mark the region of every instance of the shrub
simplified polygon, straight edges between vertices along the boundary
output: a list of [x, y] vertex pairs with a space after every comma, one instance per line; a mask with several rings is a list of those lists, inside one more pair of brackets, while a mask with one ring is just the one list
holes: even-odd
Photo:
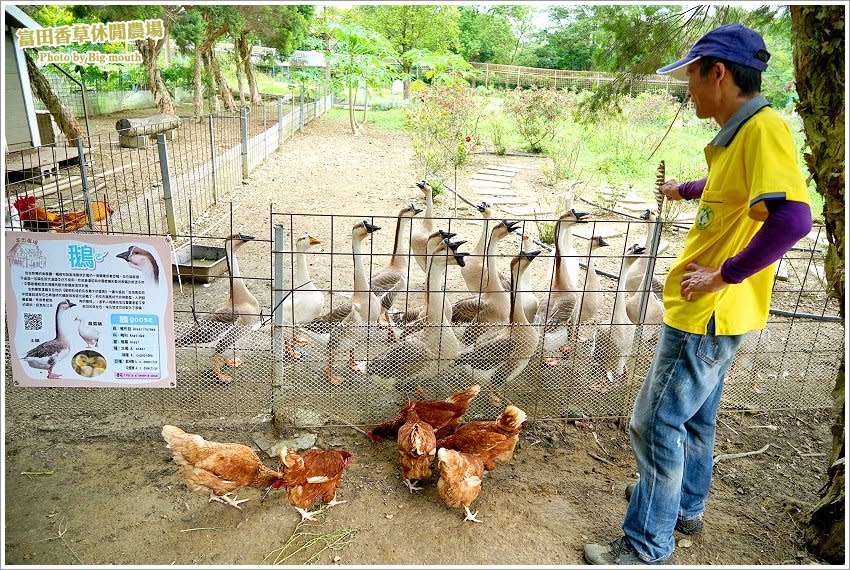
[[500, 113], [494, 113], [489, 117], [489, 122], [491, 129], [492, 142], [494, 147], [494, 152], [498, 155], [504, 155], [506, 152], [506, 134], [507, 126], [504, 116]]
[[557, 122], [564, 113], [568, 104], [568, 99], [565, 93], [552, 89], [542, 89], [532, 88], [527, 90], [518, 89], [508, 92], [505, 98], [505, 107], [515, 118], [518, 131], [527, 144], [527, 148], [532, 152], [541, 152], [544, 142], [553, 138]]

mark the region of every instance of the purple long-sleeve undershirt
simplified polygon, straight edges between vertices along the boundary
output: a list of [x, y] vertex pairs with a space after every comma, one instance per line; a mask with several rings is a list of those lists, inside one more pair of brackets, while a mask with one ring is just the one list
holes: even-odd
[[690, 200], [700, 198], [706, 183], [706, 178], [680, 183], [678, 187], [679, 193], [683, 199]]
[[736, 255], [726, 260], [721, 267], [721, 276], [726, 283], [733, 284], [739, 283], [781, 258], [795, 243], [810, 231], [812, 224], [811, 210], [807, 203], [778, 199], [764, 201], [769, 213], [762, 226], [750, 241], [748, 245]]

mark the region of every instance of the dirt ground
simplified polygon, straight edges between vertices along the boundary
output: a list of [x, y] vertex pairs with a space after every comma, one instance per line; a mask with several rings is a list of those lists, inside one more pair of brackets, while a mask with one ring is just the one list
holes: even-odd
[[[584, 543], [617, 538], [626, 505], [622, 490], [636, 475], [627, 435], [613, 420], [527, 423], [513, 460], [486, 476], [480, 496], [473, 505], [483, 523], [464, 522], [462, 511], [444, 506], [432, 481], [414, 495], [401, 483], [394, 443], [373, 444], [352, 428], [316, 429], [317, 446], [348, 449], [355, 459], [345, 474], [338, 498], [349, 501], [325, 512], [316, 523], [301, 523], [282, 492], [274, 491], [262, 502], [262, 490], [243, 488], [238, 497], [251, 499], [239, 511], [188, 491], [157, 429], [117, 424], [86, 436], [85, 425], [58, 431], [43, 415], [29, 418], [29, 426], [5, 437], [5, 563], [19, 565], [250, 565], [271, 564], [358, 565], [580, 565]], [[765, 450], [745, 457], [719, 459], [707, 507], [705, 533], [695, 538], [679, 536], [676, 563], [686, 565], [814, 564], [801, 541], [801, 516], [816, 499], [826, 471], [830, 421], [827, 411], [785, 411], [766, 413], [722, 413], [718, 421], [717, 455]], [[400, 201], [422, 199], [412, 182], [422, 177], [412, 166], [410, 146], [404, 134], [367, 127], [361, 136], [351, 137], [344, 122], [321, 119], [309, 125], [253, 173], [250, 184], [234, 189], [233, 224], [263, 231], [271, 222], [267, 208], [258, 209], [255, 203], [273, 201], [273, 212], [338, 212], [349, 203], [353, 214], [394, 215]], [[222, 418], [180, 425], [211, 440], [250, 443], [256, 431], [271, 439], [294, 437], [302, 432], [277, 433], [265, 422], [237, 424]], [[523, 167], [516, 179], [518, 192], [533, 195], [551, 191], [540, 185], [541, 158], [507, 157]], [[467, 176], [491, 161], [492, 155], [477, 155], [458, 181], [458, 189], [472, 198]], [[268, 259], [261, 256], [245, 258], [243, 272], [268, 273]], [[449, 215], [452, 201], [444, 197], [437, 204], [437, 215]], [[351, 227], [334, 228], [334, 238], [345, 244]], [[303, 231], [309, 217], [290, 219], [292, 231]], [[391, 244], [390, 226], [379, 243]]]

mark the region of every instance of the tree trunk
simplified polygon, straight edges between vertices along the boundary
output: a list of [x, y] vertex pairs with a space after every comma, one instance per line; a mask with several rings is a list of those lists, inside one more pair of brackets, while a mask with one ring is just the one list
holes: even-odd
[[[207, 77], [212, 81], [213, 73], [211, 59], [211, 50], [208, 48], [202, 49], [201, 53], [205, 72]], [[221, 109], [221, 103], [215, 92], [215, 89], [211, 89], [209, 93], [210, 112], [216, 114], [220, 113]]]
[[411, 65], [402, 63], [403, 81], [403, 99], [405, 100], [409, 99], [410, 95], [410, 87], [411, 81], [410, 79]]
[[349, 112], [350, 126], [352, 130], [352, 134], [357, 135], [358, 133], [358, 127], [354, 112], [355, 97], [354, 90], [354, 86], [352, 82], [349, 82], [348, 87], [348, 102]]
[[239, 97], [240, 106], [245, 106], [245, 87], [243, 79], [244, 70], [240, 44], [241, 36], [234, 41], [234, 49], [235, 73], [237, 81], [237, 89]]
[[[845, 152], [844, 15], [843, 6], [831, 5], [812, 6], [791, 5], [793, 49], [796, 85], [799, 98], [797, 110], [801, 117], [809, 149], [804, 155], [809, 171], [816, 183], [817, 190], [824, 198], [824, 219], [829, 246], [825, 265], [829, 294], [837, 300], [842, 320], [845, 315], [844, 261], [845, 247], [844, 222]], [[845, 399], [844, 376], [845, 365], [843, 351], [833, 394], [833, 410], [832, 443], [829, 456], [828, 481], [822, 491], [822, 498], [809, 514], [804, 531], [804, 537], [811, 551], [833, 564], [844, 562], [845, 497], [844, 478], [845, 449], [844, 426]]]
[[251, 47], [247, 39], [247, 34], [243, 34], [240, 38], [239, 47], [239, 54], [242, 59], [243, 68], [248, 84], [248, 91], [250, 95], [250, 99], [251, 103], [258, 104], [262, 102], [261, 96], [257, 85], [256, 78], [250, 56], [251, 54]]
[[222, 74], [220, 66], [214, 52], [211, 48], [209, 54], [210, 67], [211, 67], [215, 83], [220, 98], [223, 103], [226, 110], [233, 111], [237, 108], [230, 88]]
[[203, 85], [202, 76], [203, 54], [199, 48], [195, 53], [193, 71], [193, 84], [194, 88], [193, 93], [193, 106], [194, 114], [198, 122], [202, 122], [203, 106]]
[[27, 68], [31, 82], [38, 96], [48, 109], [55, 120], [59, 129], [63, 133], [70, 143], [76, 144], [76, 140], [83, 134], [81, 126], [74, 115], [69, 112], [54, 92], [47, 79], [41, 72], [28, 52], [24, 50]]
[[158, 40], [148, 39], [136, 40], [136, 44], [139, 51], [142, 56], [146, 72], [146, 77], [147, 85], [153, 96], [155, 104], [161, 113], [166, 114], [176, 114], [173, 100], [162, 79], [161, 74], [157, 66], [157, 60], [160, 52], [168, 36]]
[[364, 85], [364, 106], [361, 123], [364, 124], [367, 122], [368, 102], [368, 86]]

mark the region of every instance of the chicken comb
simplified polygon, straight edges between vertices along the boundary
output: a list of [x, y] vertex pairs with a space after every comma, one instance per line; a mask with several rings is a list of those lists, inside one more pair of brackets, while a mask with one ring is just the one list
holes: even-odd
[[35, 205], [37, 199], [33, 196], [26, 195], [19, 198], [13, 203], [14, 207], [20, 211], [24, 211], [32, 209]]

